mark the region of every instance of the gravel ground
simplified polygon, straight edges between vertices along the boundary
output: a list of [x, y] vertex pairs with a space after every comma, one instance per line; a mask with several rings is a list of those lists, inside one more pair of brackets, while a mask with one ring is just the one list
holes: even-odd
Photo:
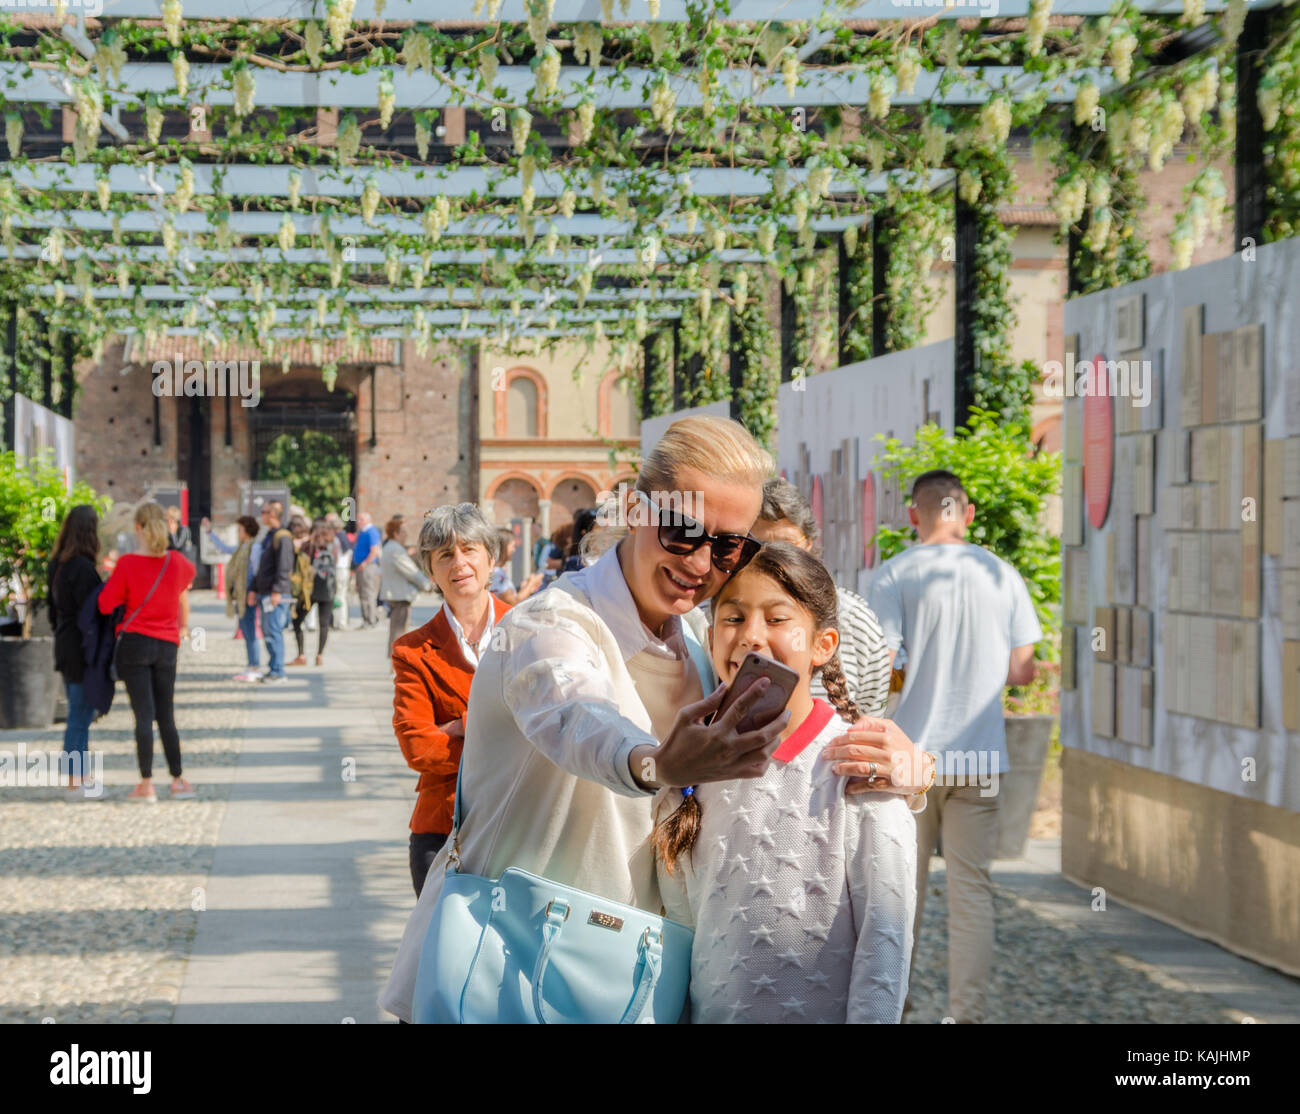
[[[995, 958], [985, 1022], [1022, 1024], [1121, 1023], [1219, 1024], [1240, 1023], [1243, 1015], [1158, 969], [1114, 949], [1052, 912], [1050, 904], [1060, 899], [1045, 895], [1038, 901], [1031, 887], [1017, 892], [995, 883]], [[947, 1011], [947, 916], [946, 877], [941, 858], [932, 862], [920, 944], [911, 981], [911, 1009], [904, 1023], [941, 1023]], [[1081, 890], [1080, 902], [1090, 898]]]
[[[103, 752], [105, 792], [100, 799], [69, 803], [62, 788], [0, 787], [0, 1022], [170, 1022], [175, 1007], [228, 792], [227, 769], [236, 763], [251, 692], [228, 678], [245, 664], [244, 646], [228, 636], [232, 624], [214, 607], [195, 608], [194, 623], [209, 622], [207, 646], [199, 653], [183, 645], [175, 701], [186, 776], [196, 785], [197, 800], [167, 801], [168, 776], [160, 742], [155, 744], [154, 772], [159, 804], [132, 803], [123, 799], [137, 781], [132, 713], [121, 685], [111, 713], [91, 728], [91, 749]], [[59, 750], [63, 731], [60, 725], [41, 732], [0, 732], [0, 747]]]

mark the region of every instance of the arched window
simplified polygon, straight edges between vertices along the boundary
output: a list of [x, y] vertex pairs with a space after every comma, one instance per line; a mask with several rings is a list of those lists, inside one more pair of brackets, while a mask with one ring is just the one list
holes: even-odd
[[542, 375], [534, 369], [517, 366], [506, 373], [502, 384], [494, 377], [492, 387], [495, 414], [494, 425], [496, 438], [547, 438], [547, 384]]
[[632, 439], [638, 435], [640, 418], [640, 400], [637, 392], [625, 379], [621, 379], [619, 370], [612, 370], [605, 375], [600, 384], [598, 402], [598, 428], [601, 435], [618, 439]]
[[538, 421], [538, 392], [536, 384], [528, 377], [521, 375], [510, 380], [507, 390], [507, 437], [535, 437], [539, 436]]

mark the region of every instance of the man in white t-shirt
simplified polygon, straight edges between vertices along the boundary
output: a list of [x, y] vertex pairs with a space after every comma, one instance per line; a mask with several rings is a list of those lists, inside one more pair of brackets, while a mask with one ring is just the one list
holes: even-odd
[[902, 648], [907, 658], [906, 680], [893, 718], [906, 733], [936, 757], [936, 780], [926, 811], [917, 816], [917, 902], [914, 939], [918, 941], [930, 859], [940, 832], [948, 877], [949, 935], [949, 1014], [958, 1022], [981, 1022], [993, 959], [994, 915], [990, 869], [997, 843], [999, 775], [1008, 769], [1001, 695], [1006, 684], [1028, 684], [1034, 677], [1034, 644], [1044, 636], [1024, 581], [1012, 566], [964, 537], [976, 513], [957, 475], [937, 469], [920, 475], [913, 484], [909, 516], [920, 542], [885, 563], [872, 581], [869, 597], [893, 657]]

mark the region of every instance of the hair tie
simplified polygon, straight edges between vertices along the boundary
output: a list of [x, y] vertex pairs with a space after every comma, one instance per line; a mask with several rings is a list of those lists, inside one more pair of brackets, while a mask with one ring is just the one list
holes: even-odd
[[683, 787], [681, 791], [684, 799], [691, 797], [695, 794], [695, 787], [691, 786]]

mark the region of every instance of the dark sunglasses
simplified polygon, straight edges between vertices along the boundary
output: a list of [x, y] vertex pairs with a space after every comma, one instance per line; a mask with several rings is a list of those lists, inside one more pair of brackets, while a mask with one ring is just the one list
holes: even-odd
[[745, 567], [753, 558], [761, 547], [762, 542], [747, 534], [723, 533], [716, 535], [709, 534], [700, 523], [675, 509], [665, 514], [645, 492], [636, 492], [652, 510], [658, 523], [658, 539], [663, 549], [675, 555], [687, 555], [707, 544], [711, 547], [711, 562], [720, 572], [733, 573]]

